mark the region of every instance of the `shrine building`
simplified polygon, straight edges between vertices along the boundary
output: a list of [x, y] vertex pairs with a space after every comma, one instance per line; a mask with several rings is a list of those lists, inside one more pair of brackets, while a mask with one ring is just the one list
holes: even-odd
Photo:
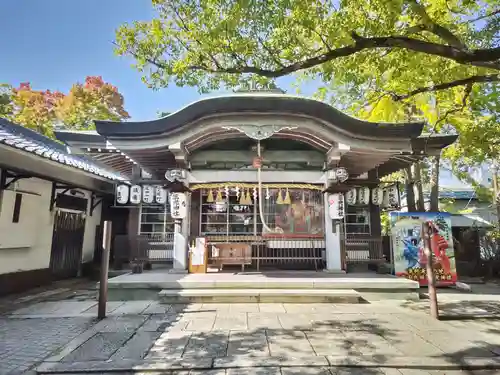
[[82, 155], [121, 177], [113, 181], [115, 196], [110, 209], [114, 232], [113, 255], [116, 265], [141, 259], [147, 264], [166, 263], [181, 272], [187, 269], [189, 248], [195, 239], [203, 236], [209, 249], [208, 258], [220, 268], [234, 266], [256, 269], [325, 269], [332, 272], [349, 270], [352, 264], [370, 268], [382, 262], [390, 262], [382, 247], [380, 211], [399, 209], [399, 188], [395, 182], [380, 183], [382, 178], [430, 155], [438, 155], [442, 149], [455, 141], [456, 135], [422, 135], [424, 123], [372, 123], [353, 118], [320, 101], [273, 92], [254, 91], [201, 99], [162, 118], [140, 122], [96, 121], [96, 131], [57, 131], [55, 136], [69, 147], [71, 154]]

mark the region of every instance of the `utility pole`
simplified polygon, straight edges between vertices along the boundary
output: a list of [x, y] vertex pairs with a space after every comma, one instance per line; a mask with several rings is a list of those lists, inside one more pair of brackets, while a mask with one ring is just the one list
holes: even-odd
[[433, 265], [433, 253], [431, 237], [433, 234], [433, 229], [429, 222], [425, 221], [422, 225], [422, 234], [424, 250], [424, 253], [427, 259], [426, 266], [426, 273], [428, 285], [428, 290], [430, 305], [430, 312], [431, 316], [435, 319], [439, 319], [439, 314], [437, 296], [435, 277]]

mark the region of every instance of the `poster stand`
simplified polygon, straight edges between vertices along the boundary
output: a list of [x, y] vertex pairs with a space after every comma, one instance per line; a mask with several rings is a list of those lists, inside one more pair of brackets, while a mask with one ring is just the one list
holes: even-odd
[[207, 273], [208, 263], [208, 254], [206, 242], [206, 237], [196, 237], [194, 241], [191, 242], [189, 252], [188, 273]]
[[429, 258], [425, 254], [425, 247], [422, 238], [422, 223], [430, 223], [432, 230], [430, 237], [430, 245], [434, 254], [430, 258], [436, 279], [436, 286], [451, 286], [456, 283], [457, 277], [452, 236], [451, 227], [451, 214], [443, 212], [390, 212], [391, 230], [391, 256], [394, 267], [394, 275], [418, 281], [422, 287], [428, 284], [426, 267], [427, 268]]

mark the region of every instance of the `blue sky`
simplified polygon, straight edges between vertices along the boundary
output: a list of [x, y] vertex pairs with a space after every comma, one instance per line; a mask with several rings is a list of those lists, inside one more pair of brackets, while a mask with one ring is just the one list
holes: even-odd
[[[145, 120], [157, 117], [157, 111], [174, 111], [200, 97], [195, 88], [179, 88], [174, 86], [156, 92], [149, 89], [142, 83], [140, 74], [132, 68], [132, 59], [115, 56], [111, 42], [114, 38], [115, 29], [122, 23], [150, 19], [155, 15], [150, 0], [0, 0], [0, 52], [0, 83], [8, 83], [15, 86], [22, 82], [30, 82], [33, 88], [66, 91], [76, 82], [82, 82], [87, 75], [100, 75], [106, 81], [116, 85], [125, 98], [125, 106], [134, 120]], [[281, 83], [284, 89], [289, 88], [290, 78]]]

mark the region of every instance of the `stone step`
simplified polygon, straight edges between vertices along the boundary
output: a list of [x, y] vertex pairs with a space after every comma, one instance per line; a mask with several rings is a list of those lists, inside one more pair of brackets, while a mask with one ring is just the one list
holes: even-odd
[[224, 374], [226, 369], [242, 369], [241, 373], [252, 374], [274, 374], [273, 369], [282, 368], [281, 373], [307, 374], [320, 373], [325, 373], [324, 369], [329, 367], [332, 373], [337, 373], [337, 369], [343, 369], [342, 373], [353, 373], [366, 374], [385, 373], [385, 368], [396, 373], [400, 373], [397, 369], [412, 369], [416, 373], [430, 373], [424, 370], [434, 369], [442, 373], [470, 373], [474, 370], [491, 370], [483, 372], [490, 374], [497, 373], [494, 369], [500, 369], [500, 359], [496, 357], [482, 357], [462, 356], [460, 360], [452, 361], [445, 356], [406, 356], [390, 355], [382, 356], [365, 355], [357, 356], [353, 355], [342, 355], [270, 356], [265, 356], [207, 357], [195, 357], [173, 358], [166, 356], [160, 360], [129, 360], [125, 359], [115, 360], [83, 362], [45, 362], [36, 368], [36, 374], [70, 374], [74, 375], [91, 374], [128, 374], [185, 374], [193, 370], [197, 373], [204, 374], [215, 372]]
[[163, 289], [158, 294], [158, 298], [161, 303], [359, 303], [363, 301], [360, 293], [352, 289], [247, 289]]

